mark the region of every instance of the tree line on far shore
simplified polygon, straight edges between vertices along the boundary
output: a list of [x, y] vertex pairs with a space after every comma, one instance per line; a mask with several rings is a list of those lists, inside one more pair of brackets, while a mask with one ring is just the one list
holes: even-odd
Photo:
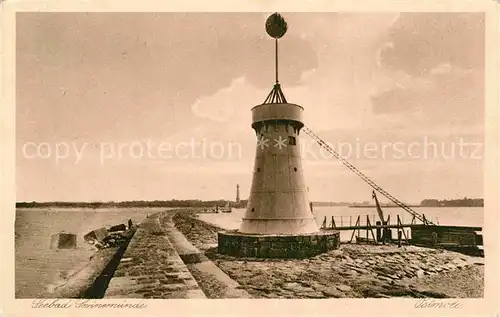
[[[41, 208], [45, 207], [68, 208], [132, 208], [130, 207], [142, 208], [165, 207], [170, 208], [181, 207], [204, 208], [213, 208], [216, 206], [222, 207], [228, 204], [234, 208], [245, 208], [249, 200], [242, 200], [239, 202], [224, 200], [212, 200], [208, 201], [196, 200], [177, 200], [172, 200], [137, 201], [105, 202], [61, 202], [57, 201], [53, 202], [16, 202], [16, 208]], [[484, 199], [480, 198], [472, 199], [466, 197], [462, 199], [447, 200], [429, 199], [425, 199], [421, 201], [420, 207], [484, 207]], [[328, 206], [323, 202], [313, 202], [313, 206]], [[337, 204], [333, 203], [333, 205], [345, 205], [343, 204]]]
[[423, 207], [484, 207], [484, 199], [480, 198], [473, 199], [465, 197], [462, 199], [444, 200], [432, 199], [428, 199], [422, 200], [421, 205]]
[[143, 208], [164, 207], [171, 208], [178, 207], [209, 208], [225, 206], [228, 202], [232, 208], [245, 208], [247, 201], [243, 200], [238, 203], [233, 201], [221, 200], [201, 201], [203, 200], [173, 200], [167, 200], [163, 201], [159, 200], [149, 201], [126, 201], [116, 202], [112, 201], [108, 202], [61, 202], [57, 201], [53, 202], [16, 202], [16, 208], [41, 208], [46, 207], [69, 208], [123, 208], [132, 207]]

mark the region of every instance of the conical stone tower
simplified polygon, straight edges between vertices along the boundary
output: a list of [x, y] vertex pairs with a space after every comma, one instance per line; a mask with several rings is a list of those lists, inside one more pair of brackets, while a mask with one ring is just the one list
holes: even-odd
[[252, 183], [247, 209], [239, 231], [243, 233], [266, 234], [298, 234], [319, 232], [318, 227], [310, 209], [301, 161], [299, 138], [300, 129], [304, 126], [302, 119], [303, 107], [289, 103], [278, 103], [274, 102], [258, 105], [252, 109], [253, 122], [251, 127], [255, 130], [257, 137], [257, 144]]

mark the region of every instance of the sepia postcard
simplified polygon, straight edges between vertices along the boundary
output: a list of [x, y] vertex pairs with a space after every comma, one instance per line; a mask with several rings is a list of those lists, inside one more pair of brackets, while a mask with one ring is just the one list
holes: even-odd
[[0, 202], [2, 210], [2, 292], [0, 310], [2, 316], [141, 315], [217, 316], [400, 315], [499, 316], [499, 125], [498, 2], [493, 0], [461, 1], [303, 1], [136, 2], [132, 1], [4, 1], [0, 4], [2, 17]]

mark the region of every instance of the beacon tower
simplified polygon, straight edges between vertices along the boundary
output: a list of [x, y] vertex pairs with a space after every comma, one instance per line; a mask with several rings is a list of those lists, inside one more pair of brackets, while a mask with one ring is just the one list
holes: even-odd
[[239, 204], [240, 202], [240, 197], [239, 184], [237, 184], [236, 187], [236, 203]]
[[287, 32], [287, 24], [280, 14], [275, 13], [266, 20], [266, 32], [275, 39], [276, 57], [276, 83], [263, 103], [252, 108], [252, 127], [257, 139], [256, 149], [251, 188], [246, 210], [239, 230], [223, 230], [218, 232], [218, 252], [222, 254], [241, 257], [280, 258], [301, 258], [314, 256], [340, 247], [339, 231], [320, 231], [312, 214], [308, 200], [299, 147], [299, 133], [304, 126], [303, 119], [303, 108], [299, 105], [287, 102], [278, 80], [278, 40]]
[[257, 143], [250, 196], [240, 229], [240, 233], [263, 234], [294, 234], [313, 233], [319, 230], [309, 206], [300, 153], [299, 140], [299, 134], [303, 125], [303, 106], [287, 102], [278, 80], [278, 40], [286, 33], [287, 25], [284, 19], [278, 14], [272, 14], [266, 22], [266, 32], [275, 39], [276, 57], [276, 81], [274, 87], [263, 103], [252, 108], [252, 126], [257, 138]]

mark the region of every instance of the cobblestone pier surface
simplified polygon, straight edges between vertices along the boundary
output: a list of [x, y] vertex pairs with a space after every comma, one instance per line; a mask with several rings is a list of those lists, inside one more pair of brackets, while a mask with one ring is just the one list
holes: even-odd
[[217, 252], [217, 231], [222, 230], [214, 225], [200, 220], [195, 213], [177, 213], [173, 219], [175, 225], [192, 244], [204, 251], [205, 255], [232, 279], [255, 298], [385, 298], [389, 297], [436, 298], [480, 298], [484, 296], [484, 258], [474, 257], [450, 251], [408, 246], [399, 249], [396, 245], [367, 245], [347, 244], [341, 245], [340, 249], [306, 259], [265, 259], [245, 258], [222, 255]]
[[[192, 273], [207, 297], [212, 298], [253, 298], [246, 290], [242, 289], [241, 285], [231, 278], [215, 264], [205, 256], [205, 254], [192, 244], [176, 227], [172, 218], [178, 212], [174, 211], [168, 213], [159, 220], [166, 232], [168, 238], [190, 271]], [[180, 211], [179, 213], [184, 213], [187, 211]]]
[[161, 227], [160, 220], [167, 213], [158, 213], [145, 219], [136, 232], [122, 258], [107, 288], [104, 298], [153, 298], [163, 299], [206, 298], [204, 293], [166, 235], [166, 231]]

